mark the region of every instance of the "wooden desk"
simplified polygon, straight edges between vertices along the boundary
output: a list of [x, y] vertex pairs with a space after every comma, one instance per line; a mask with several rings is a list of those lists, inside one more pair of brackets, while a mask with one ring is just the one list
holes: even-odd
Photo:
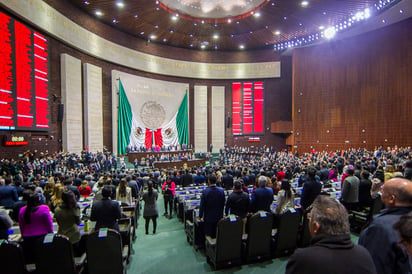
[[184, 154], [188, 152], [191, 153], [194, 151], [190, 149], [187, 150], [171, 151], [166, 151], [154, 152], [150, 151], [144, 152], [129, 152], [128, 155], [128, 161], [131, 163], [133, 163], [135, 159], [137, 159], [140, 166], [140, 162], [142, 158], [145, 158], [146, 159], [148, 155], [151, 156], [153, 155], [155, 157], [160, 156], [163, 154], [168, 154], [172, 156], [174, 156]]
[[190, 167], [192, 167], [197, 166], [197, 167], [201, 166], [205, 166], [206, 160], [204, 159], [199, 159], [189, 160], [185, 159], [180, 161], [164, 162], [154, 162], [153, 164], [155, 168], [163, 168], [167, 169], [168, 168], [172, 168], [176, 167], [177, 168], [181, 168], [185, 166]]

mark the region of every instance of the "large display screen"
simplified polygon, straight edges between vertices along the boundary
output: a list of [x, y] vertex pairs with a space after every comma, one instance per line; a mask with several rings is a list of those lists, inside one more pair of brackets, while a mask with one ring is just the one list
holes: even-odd
[[44, 36], [5, 14], [0, 12], [0, 130], [38, 130], [47, 131], [50, 127], [49, 98], [48, 81], [49, 77], [48, 52], [48, 41]]
[[264, 86], [263, 82], [232, 82], [232, 111], [233, 115], [232, 124], [232, 130], [234, 135], [245, 135], [264, 134]]

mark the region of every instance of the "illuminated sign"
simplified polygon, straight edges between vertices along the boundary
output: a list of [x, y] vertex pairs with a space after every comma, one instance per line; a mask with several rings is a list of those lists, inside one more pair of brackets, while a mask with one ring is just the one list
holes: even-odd
[[28, 142], [24, 136], [5, 136], [5, 146], [14, 146], [27, 145], [28, 143]]

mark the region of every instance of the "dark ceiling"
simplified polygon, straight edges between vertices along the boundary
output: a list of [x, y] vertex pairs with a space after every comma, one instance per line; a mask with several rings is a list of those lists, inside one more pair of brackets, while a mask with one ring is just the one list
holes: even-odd
[[[254, 49], [273, 48], [275, 44], [289, 41], [316, 33], [319, 33], [330, 26], [337, 26], [367, 9], [373, 13], [377, 12], [376, 6], [383, 1], [369, 0], [308, 0], [306, 8], [302, 4], [303, 0], [270, 0], [252, 15], [239, 19], [234, 20], [230, 23], [214, 21], [201, 23], [201, 19], [184, 19], [182, 15], [176, 20], [171, 20], [174, 14], [164, 9], [159, 1], [151, 0], [68, 0], [74, 5], [88, 13], [93, 17], [115, 28], [148, 41], [178, 47], [209, 50], [239, 50], [243, 48], [249, 50]], [[96, 15], [96, 11], [101, 11], [101, 16]]]

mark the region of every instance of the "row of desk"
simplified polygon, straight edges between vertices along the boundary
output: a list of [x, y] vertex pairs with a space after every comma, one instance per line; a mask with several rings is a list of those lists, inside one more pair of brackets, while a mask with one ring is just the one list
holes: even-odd
[[[202, 192], [207, 186], [205, 184], [200, 186], [192, 186], [184, 188], [180, 188], [176, 190], [176, 194], [177, 214], [179, 219], [183, 222], [188, 242], [193, 245], [196, 250], [204, 246], [205, 242], [205, 239], [203, 227], [203, 222], [198, 219], [199, 215], [200, 199]], [[341, 194], [341, 184], [337, 182], [329, 184], [330, 187], [322, 189], [322, 192], [328, 194], [334, 198], [340, 198]], [[296, 180], [295, 182], [291, 183], [297, 197], [294, 199], [295, 207], [300, 207], [300, 197], [302, 193], [303, 187], [298, 187], [298, 184]], [[272, 213], [274, 213], [277, 205], [278, 198], [275, 194], [271, 209]], [[226, 199], [231, 194], [233, 190], [225, 190]], [[248, 189], [250, 197], [253, 190], [252, 185]]]

